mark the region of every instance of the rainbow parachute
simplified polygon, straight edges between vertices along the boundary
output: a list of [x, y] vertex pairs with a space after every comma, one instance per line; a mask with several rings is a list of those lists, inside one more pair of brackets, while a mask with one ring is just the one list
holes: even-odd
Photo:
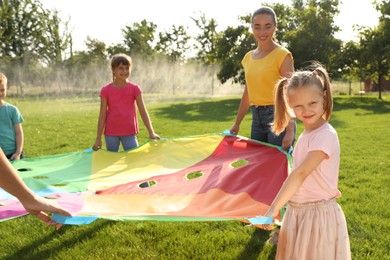
[[[29, 188], [39, 195], [54, 200], [72, 213], [73, 217], [54, 216], [56, 221], [67, 224], [87, 224], [98, 218], [117, 220], [197, 221], [224, 220], [236, 220], [243, 221], [260, 215], [264, 215], [288, 174], [290, 156], [276, 147], [242, 137], [221, 133], [150, 141], [135, 149], [129, 151], [116, 153], [103, 150], [95, 151], [90, 150], [35, 158], [27, 158], [14, 162], [13, 165]], [[12, 196], [0, 189], [0, 222], [27, 214], [19, 202]]]

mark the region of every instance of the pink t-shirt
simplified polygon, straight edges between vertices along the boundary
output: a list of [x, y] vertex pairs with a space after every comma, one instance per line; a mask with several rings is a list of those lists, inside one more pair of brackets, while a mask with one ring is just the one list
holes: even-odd
[[290, 200], [291, 202], [300, 203], [311, 202], [321, 200], [326, 200], [340, 197], [341, 193], [338, 189], [338, 181], [340, 158], [340, 146], [337, 133], [333, 127], [329, 123], [325, 123], [320, 127], [311, 131], [302, 133], [297, 142], [293, 152], [293, 170], [299, 166], [304, 160], [310, 151], [322, 151], [326, 154], [328, 158], [322, 161], [320, 165], [307, 177], [298, 190]]
[[136, 134], [139, 132], [138, 125], [136, 105], [136, 97], [141, 94], [142, 90], [135, 84], [129, 82], [125, 87], [119, 88], [116, 87], [111, 83], [101, 89], [100, 96], [106, 99], [108, 104], [106, 121], [105, 126], [104, 134], [111, 136], [124, 136]]

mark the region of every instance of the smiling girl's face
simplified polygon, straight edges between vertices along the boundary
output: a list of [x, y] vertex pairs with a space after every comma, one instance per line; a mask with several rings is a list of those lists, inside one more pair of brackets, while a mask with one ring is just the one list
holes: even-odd
[[291, 87], [287, 90], [288, 106], [293, 110], [295, 115], [304, 125], [305, 130], [312, 130], [322, 125], [326, 121], [323, 117], [324, 111], [324, 94], [318, 86], [314, 84], [311, 84], [306, 86], [300, 87]]
[[113, 73], [115, 77], [117, 80], [126, 81], [130, 76], [130, 66], [126, 65], [125, 65], [121, 63], [116, 67], [113, 69]]

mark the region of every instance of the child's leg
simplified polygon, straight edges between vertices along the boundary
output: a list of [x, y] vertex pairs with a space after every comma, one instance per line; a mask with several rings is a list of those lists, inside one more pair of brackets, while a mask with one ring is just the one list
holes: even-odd
[[106, 147], [108, 151], [118, 152], [119, 150], [120, 141], [120, 137], [118, 136], [106, 136], [105, 134], [105, 137]]
[[129, 150], [138, 147], [138, 141], [136, 135], [134, 134], [135, 135], [124, 136], [120, 137], [124, 150]]

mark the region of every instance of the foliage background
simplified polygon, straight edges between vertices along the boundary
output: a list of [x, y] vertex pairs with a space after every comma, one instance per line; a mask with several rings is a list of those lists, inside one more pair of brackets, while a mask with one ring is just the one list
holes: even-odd
[[[23, 96], [27, 88], [40, 87], [45, 93], [65, 93], [69, 90], [83, 92], [95, 88], [105, 81], [110, 80], [107, 70], [108, 60], [114, 53], [123, 52], [132, 56], [134, 60], [134, 72], [136, 76], [145, 75], [145, 80], [140, 79], [138, 83], [145, 87], [154, 86], [150, 91], [175, 95], [188, 89], [205, 92], [203, 85], [212, 96], [219, 85], [244, 84], [243, 72], [240, 63], [246, 52], [257, 47], [250, 30], [251, 15], [244, 15], [238, 19], [243, 24], [233, 27], [229, 27], [222, 31], [217, 31], [218, 20], [206, 18], [204, 14], [191, 18], [199, 29], [198, 35], [189, 35], [183, 25], [174, 25], [169, 29], [160, 32], [156, 23], [144, 20], [123, 27], [123, 41], [109, 46], [98, 39], [86, 37], [85, 44], [87, 48], [83, 51], [72, 50], [72, 35], [68, 27], [69, 21], [63, 21], [59, 18], [58, 11], [45, 9], [39, 0], [0, 0], [0, 70], [8, 76], [10, 85], [18, 88], [18, 95]], [[291, 6], [277, 3], [270, 5], [275, 11], [279, 22], [276, 36], [279, 43], [293, 52], [296, 70], [304, 68], [312, 61], [316, 60], [324, 64], [333, 79], [343, 80], [347, 82], [373, 80], [373, 90], [378, 92], [379, 99], [384, 88], [382, 82], [390, 77], [390, 2], [386, 0], [375, 0], [372, 5], [381, 13], [377, 27], [371, 28], [358, 28], [360, 38], [356, 41], [344, 42], [334, 36], [340, 30], [333, 20], [338, 11], [340, 0], [291, 0]], [[205, 80], [206, 84], [195, 84], [200, 79]], [[166, 79], [161, 80], [161, 71]], [[160, 70], [160, 64], [166, 70]]]

